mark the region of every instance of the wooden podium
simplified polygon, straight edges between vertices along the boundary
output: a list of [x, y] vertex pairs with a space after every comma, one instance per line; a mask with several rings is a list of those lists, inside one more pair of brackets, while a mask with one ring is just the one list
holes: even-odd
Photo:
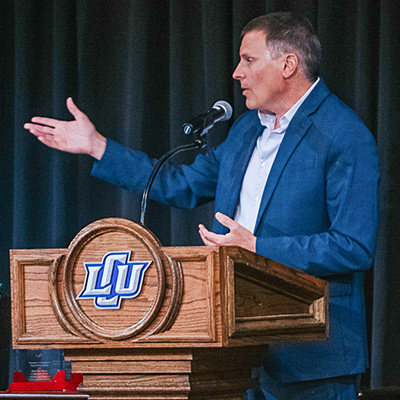
[[266, 353], [267, 344], [276, 341], [296, 341], [321, 340], [327, 337], [327, 282], [237, 247], [163, 247], [151, 232], [136, 223], [124, 219], [112, 218], [94, 222], [79, 232], [67, 249], [11, 250], [11, 275], [13, 346], [19, 349], [64, 348], [66, 360], [72, 360], [72, 372], [83, 374], [82, 392], [89, 394], [90, 399], [177, 399], [240, 399], [250, 384], [250, 371]]

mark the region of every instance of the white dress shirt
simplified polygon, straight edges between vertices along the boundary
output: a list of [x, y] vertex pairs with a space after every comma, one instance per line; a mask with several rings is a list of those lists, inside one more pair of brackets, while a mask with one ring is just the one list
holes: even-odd
[[320, 80], [319, 77], [307, 91], [279, 120], [279, 128], [274, 129], [276, 118], [275, 114], [269, 114], [258, 111], [261, 124], [266, 127], [258, 139], [244, 176], [238, 203], [234, 218], [238, 223], [254, 233], [255, 225], [265, 185], [272, 167], [274, 161], [289, 124], [298, 109]]

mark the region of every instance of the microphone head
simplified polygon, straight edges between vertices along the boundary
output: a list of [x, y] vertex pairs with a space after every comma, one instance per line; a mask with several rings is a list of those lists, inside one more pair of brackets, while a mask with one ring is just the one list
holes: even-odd
[[223, 100], [219, 100], [214, 104], [212, 108], [219, 108], [223, 110], [224, 114], [219, 120], [220, 121], [225, 121], [230, 119], [232, 115], [233, 111], [233, 109], [231, 105], [227, 102]]

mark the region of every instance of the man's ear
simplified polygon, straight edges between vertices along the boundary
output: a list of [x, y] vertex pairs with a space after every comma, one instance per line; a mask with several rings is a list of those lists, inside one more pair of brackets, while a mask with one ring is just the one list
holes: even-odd
[[287, 54], [286, 54], [284, 62], [283, 77], [287, 78], [291, 77], [296, 71], [298, 67], [298, 58], [295, 54], [291, 53]]

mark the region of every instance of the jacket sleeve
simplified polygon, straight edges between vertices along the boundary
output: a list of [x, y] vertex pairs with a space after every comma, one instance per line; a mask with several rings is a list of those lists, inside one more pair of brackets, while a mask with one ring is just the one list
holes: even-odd
[[[209, 201], [214, 200], [219, 168], [218, 149], [212, 149], [204, 155], [198, 155], [192, 165], [176, 165], [168, 162], [161, 167], [157, 175], [150, 192], [150, 198], [168, 205], [180, 208], [191, 208]], [[92, 170], [92, 175], [116, 185], [138, 193], [143, 192], [157, 159], [151, 159], [143, 152], [127, 148], [111, 140], [107, 140], [106, 150], [101, 160], [94, 163]]]

